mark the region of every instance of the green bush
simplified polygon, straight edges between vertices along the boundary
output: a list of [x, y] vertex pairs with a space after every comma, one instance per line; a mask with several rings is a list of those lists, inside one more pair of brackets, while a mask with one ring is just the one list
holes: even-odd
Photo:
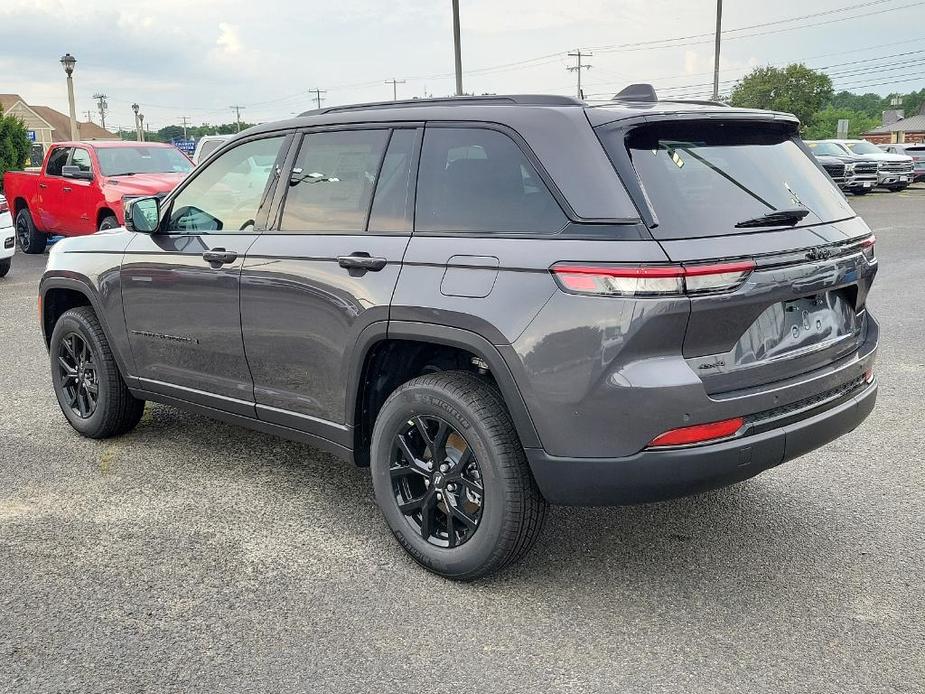
[[25, 127], [22, 121], [14, 116], [4, 115], [0, 108], [0, 190], [2, 190], [2, 179], [5, 172], [11, 170], [19, 170], [23, 168], [31, 150], [31, 144]]

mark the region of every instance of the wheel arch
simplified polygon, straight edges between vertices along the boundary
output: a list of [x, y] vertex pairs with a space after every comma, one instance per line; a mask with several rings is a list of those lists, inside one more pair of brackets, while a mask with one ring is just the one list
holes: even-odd
[[118, 223], [118, 216], [114, 210], [107, 205], [102, 205], [97, 211], [95, 226], [98, 230], [102, 222], [105, 218], [110, 216], [115, 217]]
[[[384, 349], [400, 344], [404, 350], [403, 356], [408, 356], [408, 350], [420, 350], [422, 354], [437, 354], [438, 360], [467, 355], [482, 361], [500, 391], [510, 413], [522, 445], [527, 448], [541, 447], [538, 435], [519, 388], [507, 363], [498, 348], [479, 334], [463, 329], [428, 323], [398, 321], [382, 322], [371, 324], [361, 333], [356, 352], [357, 356], [347, 384], [348, 391], [347, 412], [354, 436], [353, 444], [355, 461], [359, 466], [368, 464], [369, 437], [376, 414], [387, 396], [396, 388], [409, 379], [398, 373], [381, 388], [371, 382], [371, 370]], [[411, 378], [421, 374], [413, 370], [406, 372]], [[369, 395], [378, 390], [378, 397], [370, 399]]]
[[51, 276], [42, 279], [39, 292], [39, 306], [40, 322], [45, 346], [49, 349], [51, 336], [57, 321], [64, 312], [78, 306], [88, 306], [93, 310], [97, 317], [115, 358], [120, 372], [128, 385], [133, 384], [126, 364], [115, 340], [98, 296], [88, 280], [70, 276]]

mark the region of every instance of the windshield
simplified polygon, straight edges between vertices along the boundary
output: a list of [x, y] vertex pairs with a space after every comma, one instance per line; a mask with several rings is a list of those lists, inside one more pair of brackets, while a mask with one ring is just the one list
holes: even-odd
[[674, 121], [641, 126], [628, 132], [614, 130], [605, 135], [605, 145], [626, 147], [660, 224], [651, 231], [656, 239], [674, 239], [745, 233], [735, 225], [782, 210], [809, 210], [799, 220], [787, 219], [767, 227], [815, 224], [854, 217], [854, 213], [838, 189], [796, 142], [788, 125], [768, 123], [679, 122]]
[[863, 141], [864, 142], [848, 143], [848, 147], [856, 154], [882, 154], [883, 150], [869, 142]]
[[835, 143], [827, 142], [807, 142], [806, 144], [814, 154], [841, 157], [845, 156], [847, 153], [841, 146]]
[[129, 174], [150, 173], [188, 173], [192, 168], [192, 163], [178, 150], [172, 147], [156, 147], [141, 145], [137, 146], [101, 147], [96, 150], [102, 175], [108, 176], [116, 176]]

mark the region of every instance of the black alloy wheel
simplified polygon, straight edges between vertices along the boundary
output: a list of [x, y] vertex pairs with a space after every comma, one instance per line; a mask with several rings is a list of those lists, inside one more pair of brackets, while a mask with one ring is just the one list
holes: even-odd
[[451, 549], [468, 542], [478, 529], [484, 507], [484, 491], [481, 470], [477, 459], [465, 438], [443, 418], [427, 415], [419, 415], [411, 418], [394, 437], [389, 470], [394, 497], [400, 511], [414, 531], [430, 544]]
[[95, 356], [87, 341], [78, 333], [72, 332], [67, 334], [59, 344], [56, 357], [61, 380], [61, 388], [66, 399], [66, 404], [74, 415], [82, 419], [88, 419], [95, 413], [99, 399], [99, 378]]

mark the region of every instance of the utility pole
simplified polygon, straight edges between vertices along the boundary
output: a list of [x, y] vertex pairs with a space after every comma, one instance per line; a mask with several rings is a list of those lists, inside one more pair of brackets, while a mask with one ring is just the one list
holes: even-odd
[[462, 71], [460, 27], [459, 10], [459, 0], [452, 0], [455, 61], [456, 93], [457, 96], [463, 96]]
[[716, 21], [715, 42], [714, 75], [712, 100], [719, 101], [719, 83], [720, 61], [721, 30], [722, 20], [722, 0], [717, 0]]
[[393, 78], [392, 80], [386, 80], [384, 84], [392, 84], [393, 88], [393, 101], [397, 101], [397, 84], [404, 84], [407, 82], [404, 80], [397, 80]]
[[182, 127], [183, 125], [184, 140], [188, 140], [187, 129], [190, 124], [190, 119], [186, 116], [182, 116], [181, 119]]
[[319, 110], [321, 107], [321, 102], [325, 99], [320, 95], [326, 94], [327, 90], [322, 90], [318, 88], [308, 90], [310, 94], [314, 94], [314, 99], [316, 103], [316, 106]]
[[139, 111], [140, 107], [138, 103], [133, 103], [131, 107], [134, 114], [134, 118], [136, 135], [136, 141], [141, 142], [142, 140], [141, 122], [139, 117], [140, 115]]
[[101, 118], [101, 127], [105, 130], [105, 116], [108, 109], [107, 95], [101, 93], [97, 93], [93, 95], [94, 99], [98, 101], [98, 108]]
[[578, 60], [575, 66], [567, 67], [566, 69], [571, 72], [577, 72], [577, 94], [579, 99], [584, 99], [581, 84], [581, 71], [584, 69], [589, 69], [593, 66], [589, 64], [582, 64], [582, 57], [590, 57], [594, 54], [586, 52], [584, 54], [579, 48], [574, 52], [568, 53], [568, 57], [574, 57]]
[[87, 121], [91, 123], [93, 122], [92, 119], [92, 111], [90, 110], [86, 110], [85, 113], [87, 117]]
[[236, 113], [236, 131], [240, 133], [241, 127], [241, 118], [240, 113], [242, 109], [245, 109], [245, 107], [240, 105], [233, 105], [228, 107]]
[[146, 138], [145, 137], [144, 114], [140, 113], [138, 114], [139, 124], [139, 141], [144, 142]]

